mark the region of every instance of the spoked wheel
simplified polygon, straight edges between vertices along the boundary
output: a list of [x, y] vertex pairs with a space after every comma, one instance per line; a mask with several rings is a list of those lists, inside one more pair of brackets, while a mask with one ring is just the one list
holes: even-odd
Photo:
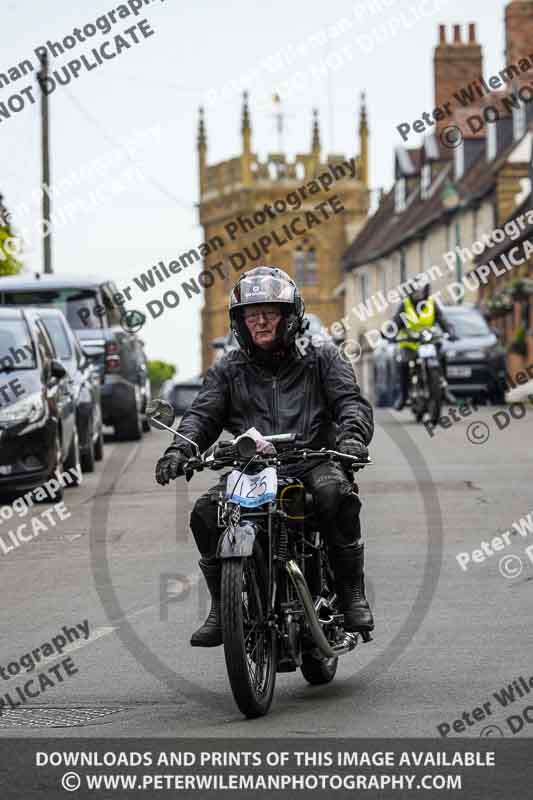
[[252, 556], [241, 559], [225, 559], [222, 564], [222, 577], [221, 608], [224, 651], [229, 680], [236, 703], [242, 713], [250, 719], [266, 714], [272, 701], [276, 675], [277, 653], [275, 630], [267, 626], [268, 608], [268, 592], [267, 573], [261, 549], [256, 541]]

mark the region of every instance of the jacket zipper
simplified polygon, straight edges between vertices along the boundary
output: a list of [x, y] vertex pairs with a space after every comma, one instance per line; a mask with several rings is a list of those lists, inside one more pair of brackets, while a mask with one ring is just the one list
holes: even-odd
[[304, 395], [304, 413], [302, 429], [302, 437], [304, 441], [307, 436], [307, 430], [309, 413], [309, 409], [310, 401], [308, 389], [309, 383], [309, 369], [306, 369], [303, 391]]
[[273, 409], [274, 429], [273, 433], [280, 433], [277, 428], [278, 422], [278, 414], [277, 391], [278, 377], [274, 375], [272, 384], [273, 392]]

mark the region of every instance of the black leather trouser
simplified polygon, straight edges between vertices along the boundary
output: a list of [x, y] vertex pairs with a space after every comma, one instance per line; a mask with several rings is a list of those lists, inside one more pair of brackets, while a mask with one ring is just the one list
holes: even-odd
[[[308, 463], [291, 466], [290, 471], [291, 477], [301, 480], [306, 488], [313, 496], [322, 535], [329, 548], [343, 548], [353, 544], [361, 538], [361, 532], [359, 516], [361, 504], [356, 487], [338, 465], [327, 461], [311, 469]], [[209, 558], [215, 555], [221, 531], [217, 526], [217, 505], [218, 493], [225, 486], [222, 481], [210, 489], [196, 501], [191, 514], [190, 525], [198, 548], [203, 558]]]

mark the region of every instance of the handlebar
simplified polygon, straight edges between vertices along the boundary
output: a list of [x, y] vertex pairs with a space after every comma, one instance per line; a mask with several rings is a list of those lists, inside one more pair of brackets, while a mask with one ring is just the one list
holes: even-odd
[[397, 343], [410, 341], [418, 343], [437, 343], [444, 339], [450, 338], [450, 334], [446, 332], [440, 332], [430, 328], [424, 328], [421, 332], [406, 330], [404, 336], [386, 337], [390, 342]]
[[360, 460], [353, 456], [334, 450], [310, 450], [306, 448], [268, 455], [257, 454], [248, 459], [242, 458], [234, 454], [228, 457], [215, 457], [211, 455], [206, 458], [191, 457], [184, 465], [184, 471], [201, 471], [206, 468], [215, 470], [233, 466], [241, 468], [252, 463], [263, 466], [277, 466], [294, 461], [305, 461], [311, 459], [323, 460], [327, 459], [342, 462], [351, 469], [360, 469], [372, 464], [371, 458]]

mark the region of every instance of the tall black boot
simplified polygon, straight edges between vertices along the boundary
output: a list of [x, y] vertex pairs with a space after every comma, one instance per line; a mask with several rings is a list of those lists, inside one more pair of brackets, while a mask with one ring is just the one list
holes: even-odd
[[219, 560], [214, 558], [202, 558], [199, 562], [200, 568], [205, 578], [211, 597], [211, 609], [205, 621], [201, 627], [193, 633], [190, 642], [191, 646], [204, 647], [214, 647], [222, 644], [221, 614], [221, 565]]
[[374, 619], [368, 602], [365, 595], [364, 566], [364, 545], [361, 541], [351, 545], [341, 548], [331, 548], [330, 555], [331, 564], [334, 574], [340, 610], [344, 615], [344, 627], [346, 631], [351, 632], [359, 631], [364, 632], [374, 630]]

